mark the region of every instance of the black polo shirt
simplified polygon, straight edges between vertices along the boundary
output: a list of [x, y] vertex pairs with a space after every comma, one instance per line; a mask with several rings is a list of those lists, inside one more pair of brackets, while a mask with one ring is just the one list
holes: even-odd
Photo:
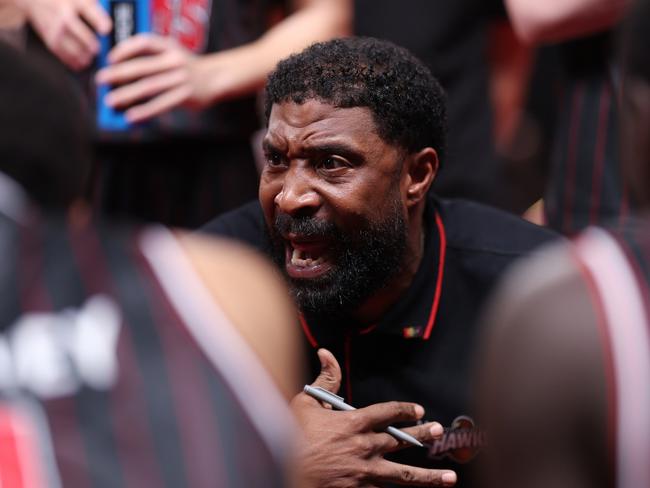
[[[412, 401], [423, 405], [426, 411], [425, 419], [439, 421], [446, 427], [457, 427], [429, 450], [412, 448], [402, 451], [396, 459], [420, 465], [452, 468], [459, 472], [459, 486], [470, 486], [468, 473], [456, 462], [469, 460], [484, 440], [483, 433], [472, 426], [470, 388], [473, 353], [479, 333], [477, 319], [486, 298], [496, 281], [511, 262], [539, 245], [557, 237], [551, 231], [529, 223], [517, 217], [483, 205], [463, 200], [443, 200], [430, 196], [424, 215], [426, 231], [424, 256], [412, 284], [402, 297], [377, 324], [363, 328], [353, 323], [325, 323], [314, 317], [300, 317], [306, 339], [313, 348], [324, 347], [332, 351], [341, 365], [343, 380], [339, 394], [356, 407], [392, 400]], [[264, 221], [259, 203], [253, 203], [213, 220], [203, 230], [240, 239], [262, 250], [268, 249], [263, 232]], [[320, 369], [317, 357], [312, 353], [312, 373], [315, 377]], [[426, 459], [429, 454], [439, 459]]]

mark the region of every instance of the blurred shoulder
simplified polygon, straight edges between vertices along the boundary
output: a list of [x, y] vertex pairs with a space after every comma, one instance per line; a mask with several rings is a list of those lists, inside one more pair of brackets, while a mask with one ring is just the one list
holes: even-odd
[[284, 282], [274, 266], [255, 250], [229, 240], [204, 235], [177, 233], [176, 238], [196, 273], [227, 316], [258, 355], [263, 363], [275, 378], [283, 393], [288, 397], [292, 396], [301, 381], [301, 346], [297, 316]]

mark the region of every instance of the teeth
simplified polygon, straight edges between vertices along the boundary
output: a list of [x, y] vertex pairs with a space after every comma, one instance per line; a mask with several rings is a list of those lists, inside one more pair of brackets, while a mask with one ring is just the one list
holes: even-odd
[[303, 267], [312, 267], [323, 263], [324, 259], [322, 256], [317, 259], [312, 259], [306, 252], [293, 249], [291, 258], [291, 262], [294, 266]]
[[296, 264], [297, 261], [301, 261], [302, 260], [300, 257], [300, 251], [296, 250], [298, 249], [293, 249], [292, 258], [291, 257], [292, 264]]

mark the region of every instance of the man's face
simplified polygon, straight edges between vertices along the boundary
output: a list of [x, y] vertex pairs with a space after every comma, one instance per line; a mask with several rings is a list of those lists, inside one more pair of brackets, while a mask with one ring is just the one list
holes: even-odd
[[351, 311], [398, 273], [403, 263], [406, 244], [406, 212], [401, 190], [403, 151], [383, 141], [378, 135], [370, 110], [362, 107], [339, 108], [314, 100], [310, 100], [301, 105], [291, 102], [274, 105], [270, 115], [269, 126], [264, 142], [266, 162], [261, 178], [259, 194], [273, 248], [273, 257], [289, 280], [293, 294], [303, 312], [328, 315], [344, 314]]

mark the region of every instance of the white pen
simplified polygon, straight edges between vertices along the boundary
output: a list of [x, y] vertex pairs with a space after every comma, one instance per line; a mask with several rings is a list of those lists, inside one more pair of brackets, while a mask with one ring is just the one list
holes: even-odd
[[[339, 410], [348, 411], [354, 410], [356, 408], [344, 402], [342, 397], [320, 387], [313, 387], [309, 385], [305, 385], [304, 392], [316, 399], [324, 402]], [[412, 436], [392, 426], [388, 426], [385, 431], [397, 439], [411, 444], [418, 447], [425, 447], [422, 443]]]

